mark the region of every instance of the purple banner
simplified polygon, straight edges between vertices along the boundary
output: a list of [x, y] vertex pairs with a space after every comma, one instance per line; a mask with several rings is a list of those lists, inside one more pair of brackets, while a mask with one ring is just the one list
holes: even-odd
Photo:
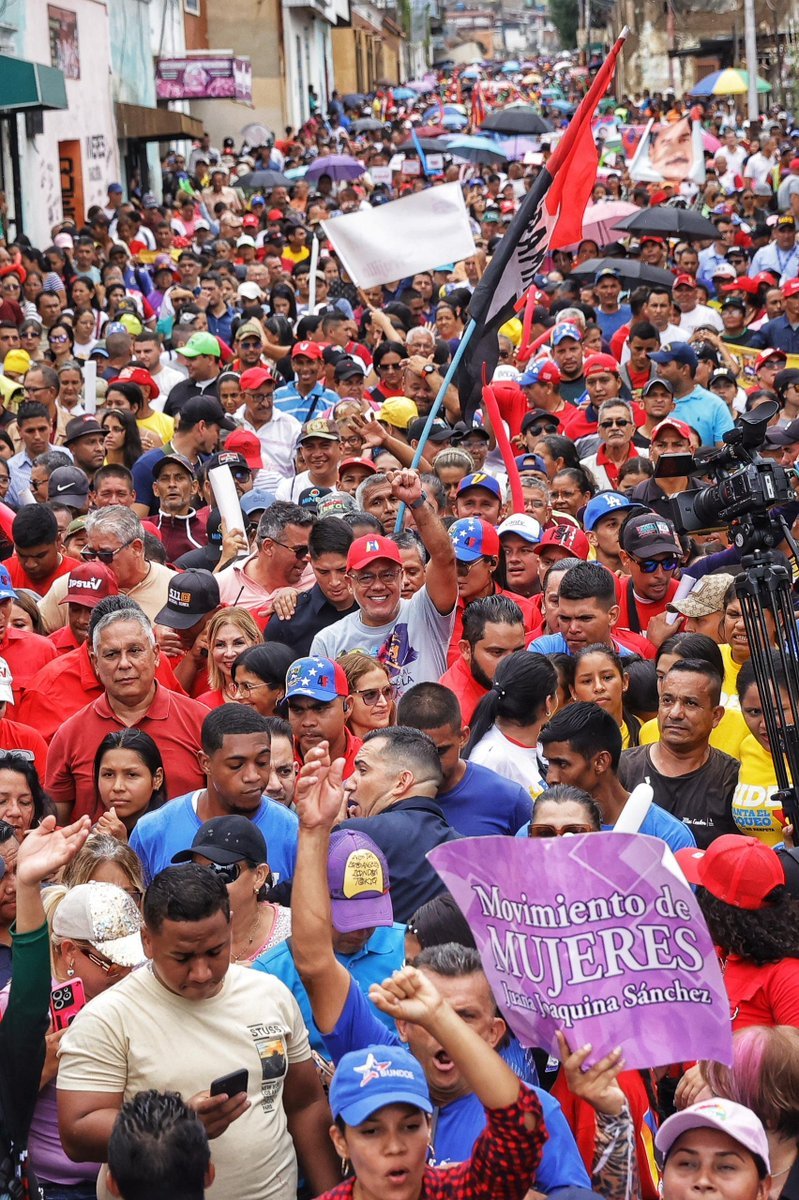
[[590, 1064], [621, 1045], [628, 1070], [704, 1058], [731, 1063], [732, 1039], [729, 1002], [709, 932], [689, 885], [664, 864], [664, 843], [655, 837], [610, 832], [548, 839], [471, 838], [439, 846], [427, 855], [469, 922], [498, 1005], [521, 1043], [558, 1053], [554, 1033], [562, 1029], [572, 1050], [590, 1041], [593, 1047]]
[[185, 99], [233, 99], [252, 105], [252, 66], [249, 58], [213, 54], [204, 56], [194, 56], [183, 58], [158, 58], [156, 65], [156, 94], [158, 99], [172, 100]]

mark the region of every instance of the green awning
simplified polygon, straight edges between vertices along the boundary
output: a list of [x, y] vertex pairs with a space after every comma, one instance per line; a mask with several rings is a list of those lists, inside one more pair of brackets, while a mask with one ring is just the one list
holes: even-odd
[[63, 72], [58, 69], [29, 61], [0, 55], [0, 112], [67, 109], [68, 105]]

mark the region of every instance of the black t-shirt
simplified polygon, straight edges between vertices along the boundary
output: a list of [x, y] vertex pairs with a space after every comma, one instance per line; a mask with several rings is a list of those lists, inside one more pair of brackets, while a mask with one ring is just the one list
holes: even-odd
[[731, 805], [738, 778], [739, 764], [736, 759], [712, 747], [708, 759], [701, 768], [685, 775], [673, 777], [663, 775], [655, 768], [651, 758], [651, 746], [640, 746], [623, 752], [618, 772], [620, 783], [631, 792], [636, 785], [648, 779], [654, 790], [654, 802], [683, 822], [693, 833], [698, 847], [705, 849], [720, 835], [738, 833], [732, 814]]

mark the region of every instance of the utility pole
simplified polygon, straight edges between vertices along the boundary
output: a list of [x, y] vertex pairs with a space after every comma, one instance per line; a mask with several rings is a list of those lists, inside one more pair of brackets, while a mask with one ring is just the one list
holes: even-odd
[[755, 9], [754, 0], [744, 0], [745, 46], [746, 66], [748, 74], [748, 95], [747, 99], [748, 119], [753, 126], [759, 122], [759, 111], [757, 87], [758, 60], [757, 55], [757, 43]]

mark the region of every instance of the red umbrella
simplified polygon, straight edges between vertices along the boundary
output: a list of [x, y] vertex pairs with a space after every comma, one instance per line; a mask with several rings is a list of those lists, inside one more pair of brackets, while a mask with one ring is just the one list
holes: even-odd
[[449, 131], [441, 126], [429, 126], [425, 125], [415, 128], [416, 134], [421, 137], [426, 137], [435, 138], [449, 135]]

